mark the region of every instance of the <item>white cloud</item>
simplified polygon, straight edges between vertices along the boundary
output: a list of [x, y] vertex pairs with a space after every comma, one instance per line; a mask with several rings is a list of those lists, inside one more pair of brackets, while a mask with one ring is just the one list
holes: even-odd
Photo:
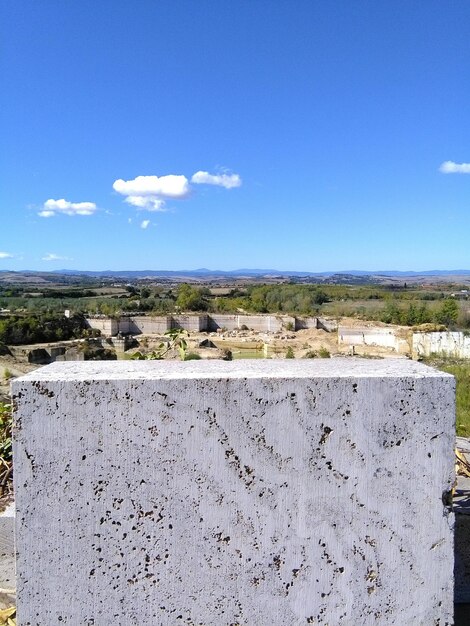
[[49, 261], [68, 260], [72, 260], [71, 258], [63, 256], [58, 255], [54, 253], [48, 253], [40, 260], [45, 261]]
[[124, 201], [140, 209], [147, 209], [145, 210], [156, 212], [156, 211], [163, 212], [167, 210], [165, 206], [165, 201], [154, 196], [128, 196]]
[[133, 206], [150, 211], [165, 211], [165, 199], [169, 198], [176, 199], [181, 199], [186, 197], [190, 193], [189, 180], [183, 175], [171, 175], [159, 176], [154, 175], [152, 176], [139, 176], [132, 180], [125, 181], [121, 179], [116, 180], [113, 184], [113, 189], [122, 195], [126, 196], [125, 201]]
[[11, 254], [7, 252], [1, 251], [0, 254], [0, 259], [9, 259], [14, 258], [14, 255]]
[[150, 223], [150, 220], [143, 220], [140, 225], [141, 228], [146, 230]]
[[128, 196], [159, 196], [175, 198], [185, 197], [189, 192], [189, 188], [188, 179], [183, 175], [168, 175], [164, 176], [139, 176], [132, 180], [126, 181], [119, 179], [114, 182], [113, 187], [118, 193]]
[[241, 177], [237, 174], [229, 174], [225, 173], [221, 174], [213, 175], [205, 171], [198, 171], [191, 177], [191, 182], [195, 184], [204, 184], [220, 186], [228, 189], [240, 187], [242, 183]]
[[[160, 212], [167, 211], [166, 204], [167, 199], [184, 199], [190, 194], [191, 190], [188, 178], [183, 175], [175, 175], [171, 174], [163, 176], [138, 176], [131, 180], [118, 179], [113, 182], [113, 189], [124, 197], [125, 202], [139, 209], [154, 212]], [[195, 184], [204, 184], [220, 186], [229, 189], [241, 186], [242, 182], [240, 175], [226, 172], [214, 175], [204, 171], [197, 171], [190, 180]]]
[[452, 161], [445, 161], [440, 165], [439, 171], [446, 174], [453, 173], [457, 173], [470, 174], [470, 163], [456, 163]]
[[37, 214], [42, 217], [52, 217], [58, 214], [64, 214], [72, 216], [75, 215], [92, 215], [97, 209], [96, 204], [91, 202], [80, 202], [76, 203], [61, 199], [56, 200], [52, 199], [48, 199], [43, 205], [43, 209]]

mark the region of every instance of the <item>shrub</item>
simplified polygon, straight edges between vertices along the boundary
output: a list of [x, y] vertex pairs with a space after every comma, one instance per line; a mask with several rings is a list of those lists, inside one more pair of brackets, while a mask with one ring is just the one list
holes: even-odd
[[233, 355], [231, 350], [227, 348], [226, 347], [223, 351], [223, 358], [222, 360], [228, 361], [232, 361], [233, 359]]
[[0, 457], [7, 463], [11, 462], [12, 458], [12, 448], [11, 437], [12, 421], [11, 406], [8, 404], [0, 403]]
[[285, 356], [286, 359], [291, 359], [295, 358], [294, 352], [292, 347], [290, 346], [289, 346], [286, 351]]
[[322, 346], [321, 346], [318, 352], [319, 359], [320, 358], [330, 358], [331, 356], [329, 350]]
[[0, 469], [0, 497], [12, 491], [12, 476], [13, 472], [12, 457], [12, 442], [11, 438], [12, 434], [12, 420], [11, 405], [0, 403], [0, 457], [2, 461]]
[[317, 357], [317, 353], [313, 350], [308, 350], [304, 356], [304, 358], [315, 358]]

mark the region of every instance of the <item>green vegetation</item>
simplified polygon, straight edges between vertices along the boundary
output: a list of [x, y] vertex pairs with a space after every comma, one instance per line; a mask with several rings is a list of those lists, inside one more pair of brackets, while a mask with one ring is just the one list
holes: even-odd
[[84, 344], [83, 349], [84, 359], [90, 361], [117, 360], [117, 356], [115, 351], [111, 349], [105, 348], [99, 345], [94, 345], [93, 342], [88, 342]]
[[176, 307], [183, 311], [204, 311], [208, 310], [208, 298], [210, 295], [210, 290], [203, 287], [194, 287], [185, 283], [184, 283], [179, 286], [176, 302]]
[[83, 315], [74, 315], [68, 318], [63, 315], [50, 314], [34, 314], [22, 316], [16, 315], [11, 315], [6, 317], [0, 318], [0, 343], [11, 345], [30, 344], [42, 342], [58, 341], [82, 337], [84, 336], [85, 326]]
[[304, 358], [308, 359], [312, 358], [316, 358], [318, 356], [316, 352], [313, 350], [309, 350], [305, 353]]
[[[157, 349], [147, 353], [137, 352], [133, 354], [131, 358], [134, 360], [162, 360], [173, 350], [177, 350], [182, 361], [187, 360], [187, 343], [185, 336], [188, 334], [186, 330], [180, 329], [171, 329], [164, 334], [168, 337], [168, 341], [160, 343]], [[193, 355], [192, 360], [197, 355]]]
[[292, 347], [290, 346], [289, 346], [286, 351], [285, 356], [286, 359], [294, 359], [295, 357], [295, 355]]
[[74, 314], [99, 314], [115, 316], [125, 313], [141, 313], [157, 315], [185, 312], [234, 313], [263, 313], [302, 316], [348, 316], [396, 324], [412, 326], [428, 323], [443, 324], [448, 327], [461, 329], [470, 328], [470, 304], [469, 295], [463, 285], [441, 284], [425, 286], [400, 284], [300, 284], [296, 282], [273, 284], [246, 284], [241, 287], [211, 287], [184, 283], [177, 285], [157, 285], [144, 280], [124, 285], [107, 284], [83, 279], [83, 283], [42, 287], [21, 285], [0, 285], [0, 308], [19, 316], [34, 316], [61, 315], [66, 308]]
[[424, 360], [427, 364], [453, 375], [456, 380], [456, 431], [458, 436], [466, 437], [470, 437], [470, 362], [463, 360], [443, 357], [439, 358], [432, 357]]
[[11, 405], [3, 403], [0, 403], [0, 496], [4, 495], [12, 490], [12, 422]]
[[321, 346], [318, 352], [318, 357], [321, 358], [330, 358], [331, 356], [329, 350], [322, 346]]

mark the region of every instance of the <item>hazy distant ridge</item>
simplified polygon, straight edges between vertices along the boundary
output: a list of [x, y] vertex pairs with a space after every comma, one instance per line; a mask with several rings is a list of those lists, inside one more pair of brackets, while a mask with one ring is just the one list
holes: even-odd
[[92, 276], [126, 276], [133, 277], [158, 276], [213, 276], [300, 276], [326, 277], [336, 275], [366, 276], [370, 275], [377, 276], [386, 276], [390, 277], [399, 276], [439, 276], [470, 275], [470, 270], [435, 270], [413, 271], [383, 270], [377, 271], [355, 270], [348, 270], [317, 272], [267, 269], [253, 269], [245, 268], [233, 270], [212, 270], [205, 268], [191, 270], [114, 270], [92, 271], [68, 270], [57, 270], [53, 273], [64, 274], [80, 274]]
[[63, 269], [46, 272], [33, 270], [25, 270], [16, 272], [8, 270], [0, 270], [0, 274], [23, 275], [60, 275], [98, 277], [110, 277], [136, 279], [149, 277], [154, 278], [213, 278], [276, 277], [298, 277], [311, 278], [348, 277], [386, 277], [390, 278], [397, 277], [421, 277], [470, 276], [470, 270], [463, 269], [453, 270], [427, 270], [419, 271], [379, 270], [375, 271], [361, 270], [346, 270], [318, 272], [268, 269], [258, 269], [246, 268], [231, 270], [213, 270], [205, 268], [201, 268], [193, 270], [97, 270], [96, 271]]

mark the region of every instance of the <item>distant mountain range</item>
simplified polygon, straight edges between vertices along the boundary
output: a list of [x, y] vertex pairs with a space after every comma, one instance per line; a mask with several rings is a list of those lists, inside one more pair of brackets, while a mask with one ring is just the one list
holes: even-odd
[[436, 276], [459, 275], [470, 275], [470, 270], [438, 270], [414, 271], [396, 271], [392, 270], [376, 271], [355, 270], [316, 272], [267, 269], [251, 269], [247, 268], [232, 270], [212, 270], [205, 268], [201, 268], [193, 270], [127, 270], [117, 271], [113, 270], [95, 271], [63, 270], [55, 270], [54, 273], [63, 274], [71, 274], [75, 275], [80, 274], [94, 276], [132, 276], [136, 277], [151, 276], [179, 276], [183, 275], [192, 276], [315, 276], [322, 277], [336, 275], [369, 276], [375, 276], [379, 275], [392, 277], [395, 276]]
[[169, 280], [173, 279], [179, 281], [186, 279], [213, 280], [241, 279], [248, 278], [257, 280], [266, 279], [287, 279], [302, 280], [315, 279], [319, 281], [348, 282], [379, 282], [389, 280], [422, 279], [428, 281], [433, 278], [441, 281], [447, 278], [454, 281], [470, 277], [470, 270], [461, 269], [457, 270], [435, 270], [413, 271], [383, 270], [377, 271], [355, 270], [315, 272], [268, 269], [255, 269], [245, 268], [233, 270], [213, 270], [205, 268], [201, 268], [193, 270], [109, 270], [96, 271], [63, 269], [46, 272], [28, 270], [17, 272], [6, 270], [0, 270], [0, 281], [5, 282], [14, 282], [15, 278], [20, 282], [25, 282], [29, 278], [36, 277], [40, 280], [51, 280], [56, 283], [60, 276], [99, 278], [143, 279], [148, 278], [155, 279], [159, 278]]

